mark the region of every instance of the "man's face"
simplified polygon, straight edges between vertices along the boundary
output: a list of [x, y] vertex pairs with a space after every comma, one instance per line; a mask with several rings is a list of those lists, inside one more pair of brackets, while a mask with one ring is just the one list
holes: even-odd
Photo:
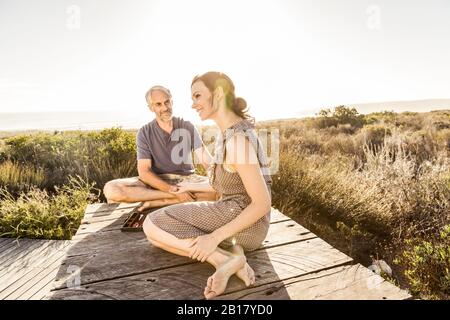
[[151, 95], [151, 105], [149, 106], [151, 111], [155, 112], [156, 117], [160, 120], [164, 122], [169, 121], [172, 119], [172, 101], [170, 97], [164, 92], [160, 91], [154, 91]]

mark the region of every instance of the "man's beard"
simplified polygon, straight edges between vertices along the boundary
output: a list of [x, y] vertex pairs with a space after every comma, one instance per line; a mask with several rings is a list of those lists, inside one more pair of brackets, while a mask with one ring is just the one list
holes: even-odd
[[172, 116], [172, 112], [171, 111], [167, 111], [162, 113], [160, 113], [159, 116], [161, 119], [167, 120], [170, 120]]

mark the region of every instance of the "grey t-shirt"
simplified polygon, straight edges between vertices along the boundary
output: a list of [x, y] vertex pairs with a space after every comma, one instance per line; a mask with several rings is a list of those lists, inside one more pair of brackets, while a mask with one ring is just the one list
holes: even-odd
[[151, 159], [152, 164], [150, 169], [157, 174], [173, 173], [175, 174], [186, 175], [194, 173], [194, 169], [191, 152], [202, 146], [202, 141], [199, 133], [192, 123], [177, 117], [173, 117], [173, 129], [170, 135], [161, 128], [155, 119], [139, 129], [136, 140], [137, 146], [137, 159]]

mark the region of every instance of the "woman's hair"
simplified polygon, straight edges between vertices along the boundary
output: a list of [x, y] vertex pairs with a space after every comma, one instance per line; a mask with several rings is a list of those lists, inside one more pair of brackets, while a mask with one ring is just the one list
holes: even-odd
[[213, 95], [215, 90], [218, 87], [222, 87], [224, 92], [226, 107], [232, 111], [238, 116], [242, 118], [254, 121], [254, 120], [248, 113], [247, 103], [243, 98], [235, 96], [235, 88], [233, 83], [231, 79], [224, 73], [211, 71], [203, 74], [203, 75], [196, 75], [192, 81], [191, 86], [198, 81], [202, 81]]

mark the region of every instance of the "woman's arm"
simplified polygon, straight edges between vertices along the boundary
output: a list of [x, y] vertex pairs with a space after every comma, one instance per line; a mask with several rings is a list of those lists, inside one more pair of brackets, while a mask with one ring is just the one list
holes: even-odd
[[225, 225], [214, 231], [213, 234], [220, 242], [251, 226], [271, 210], [271, 201], [267, 186], [263, 177], [255, 150], [246, 136], [242, 134], [236, 134], [233, 138], [229, 140], [226, 146], [227, 153], [226, 156], [226, 162], [234, 167], [241, 179], [247, 192], [251, 199], [251, 203], [234, 219]]
[[220, 242], [234, 235], [255, 223], [271, 209], [271, 199], [266, 184], [262, 175], [256, 153], [249, 141], [244, 135], [236, 135], [227, 145], [227, 149], [226, 162], [234, 167], [238, 174], [239, 174], [247, 192], [251, 199], [251, 203], [233, 220], [209, 234], [197, 237], [191, 244], [191, 249], [189, 254], [190, 258], [204, 262], [208, 257], [217, 247]]

